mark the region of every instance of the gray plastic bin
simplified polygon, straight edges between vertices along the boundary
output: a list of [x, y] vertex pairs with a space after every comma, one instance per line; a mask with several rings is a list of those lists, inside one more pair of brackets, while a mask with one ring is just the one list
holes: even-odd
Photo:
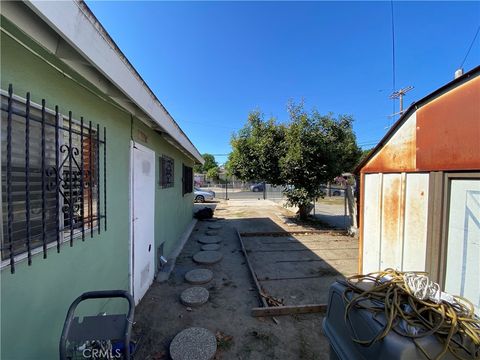
[[[411, 339], [400, 335], [392, 331], [382, 340], [369, 346], [365, 346], [354, 342], [352, 337], [362, 340], [370, 340], [383, 329], [385, 322], [383, 315], [376, 315], [368, 310], [354, 309], [350, 310], [351, 327], [344, 320], [346, 306], [343, 297], [346, 286], [336, 281], [330, 288], [327, 313], [323, 323], [323, 330], [330, 343], [330, 359], [348, 360], [361, 359], [373, 360], [378, 359], [394, 360], [427, 359]], [[443, 345], [434, 335], [417, 339], [417, 341], [433, 359], [443, 349]], [[442, 359], [456, 359], [451, 353], [447, 352]], [[462, 355], [466, 358], [472, 358], [466, 353]]]

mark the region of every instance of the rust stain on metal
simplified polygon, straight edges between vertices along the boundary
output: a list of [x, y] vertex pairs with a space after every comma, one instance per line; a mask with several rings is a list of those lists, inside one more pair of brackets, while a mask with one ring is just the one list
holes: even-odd
[[398, 237], [399, 220], [400, 210], [400, 194], [401, 180], [399, 176], [395, 176], [392, 180], [384, 182], [383, 199], [382, 222], [382, 240], [383, 244], [396, 241]]
[[361, 170], [361, 173], [387, 172], [408, 172], [454, 170], [480, 170], [480, 75], [441, 95], [422, 106], [402, 124], [381, 149], [369, 160]]
[[380, 172], [392, 172], [413, 171], [416, 167], [416, 155], [416, 118], [414, 114], [394, 133], [390, 139], [366, 165], [361, 170], [362, 173]]
[[418, 171], [439, 170], [480, 170], [480, 76], [479, 76], [442, 95], [420, 108], [417, 112], [417, 164]]

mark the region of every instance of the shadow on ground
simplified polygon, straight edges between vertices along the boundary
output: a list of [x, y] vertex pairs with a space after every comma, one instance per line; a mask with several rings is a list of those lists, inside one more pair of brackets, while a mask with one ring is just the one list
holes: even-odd
[[[168, 349], [171, 341], [177, 333], [188, 327], [202, 327], [223, 335], [219, 345], [215, 359], [329, 359], [328, 342], [322, 334], [322, 315], [314, 314], [277, 317], [278, 323], [269, 318], [253, 318], [250, 313], [252, 308], [260, 306], [261, 302], [249, 271], [235, 229], [244, 234], [243, 239], [253, 266], [263, 288], [270, 295], [289, 305], [317, 302], [326, 302], [329, 287], [332, 282], [346, 273], [354, 273], [356, 265], [356, 239], [331, 234], [289, 235], [284, 232], [291, 229], [284, 226], [278, 215], [284, 211], [274, 207], [265, 209], [265, 217], [252, 215], [259, 212], [259, 207], [234, 209], [223, 203], [199, 205], [216, 206], [216, 216], [226, 218], [215, 223], [223, 226], [219, 233], [223, 239], [220, 250], [223, 255], [223, 261], [211, 266], [197, 265], [191, 257], [200, 250], [199, 237], [204, 235], [211, 222], [199, 221], [179, 257], [169, 280], [163, 283], [155, 282], [137, 307], [134, 332], [136, 338], [142, 338], [136, 359], [169, 359]], [[203, 286], [210, 292], [210, 301], [198, 308], [189, 309], [180, 303], [179, 298], [182, 291], [191, 286], [184, 281], [184, 276], [189, 270], [206, 267], [213, 271], [214, 279]], [[248, 236], [248, 233], [282, 232], [283, 236]]]

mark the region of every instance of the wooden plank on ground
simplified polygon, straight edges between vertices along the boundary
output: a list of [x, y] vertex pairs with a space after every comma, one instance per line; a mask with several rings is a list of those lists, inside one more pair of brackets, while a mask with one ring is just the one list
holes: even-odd
[[300, 314], [313, 313], [318, 313], [325, 314], [327, 308], [327, 304], [308, 304], [306, 305], [280, 306], [270, 307], [262, 307], [252, 308], [251, 314], [255, 317], [277, 316], [286, 315]]
[[322, 234], [341, 235], [348, 236], [348, 234], [345, 230], [330, 229], [326, 230], [308, 230], [288, 231], [284, 231], [262, 232], [244, 232], [238, 234], [243, 237], [282, 237], [294, 235], [307, 235]]
[[268, 305], [264, 296], [263, 293], [262, 289], [258, 281], [257, 277], [249, 260], [249, 258], [240, 234], [236, 228], [235, 229], [236, 233], [239, 241], [245, 258], [252, 277], [254, 281], [258, 293], [264, 307], [268, 307]]

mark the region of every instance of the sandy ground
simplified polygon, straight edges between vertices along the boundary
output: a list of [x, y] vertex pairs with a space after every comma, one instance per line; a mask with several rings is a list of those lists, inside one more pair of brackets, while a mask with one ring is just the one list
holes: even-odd
[[[285, 209], [269, 201], [245, 200], [231, 200], [208, 205], [216, 208], [214, 216], [225, 219], [215, 222], [223, 226], [219, 234], [224, 238], [221, 250], [225, 258], [219, 263], [208, 267], [214, 272], [214, 278], [210, 283], [202, 285], [210, 291], [210, 301], [198, 308], [188, 309], [179, 302], [180, 293], [190, 286], [184, 280], [184, 274], [190, 270], [203, 267], [194, 263], [191, 256], [201, 249], [196, 239], [206, 231], [209, 222], [199, 221], [178, 259], [169, 280], [163, 283], [154, 283], [136, 309], [134, 337], [141, 340], [136, 359], [169, 359], [168, 349], [171, 341], [177, 333], [188, 327], [203, 327], [219, 335], [216, 359], [329, 359], [329, 343], [322, 333], [323, 317], [319, 314], [311, 314], [277, 317], [278, 323], [269, 318], [255, 318], [250, 315], [251, 308], [260, 306], [260, 301], [243, 255], [235, 229], [242, 233], [289, 231], [301, 231], [312, 227], [296, 225], [287, 219], [293, 215]], [[277, 236], [242, 236], [253, 266], [264, 290], [272, 296], [288, 305], [326, 302], [330, 284], [336, 279], [356, 272], [358, 243], [355, 239], [337, 234], [316, 234], [312, 235]], [[206, 206], [197, 203], [196, 207]]]

